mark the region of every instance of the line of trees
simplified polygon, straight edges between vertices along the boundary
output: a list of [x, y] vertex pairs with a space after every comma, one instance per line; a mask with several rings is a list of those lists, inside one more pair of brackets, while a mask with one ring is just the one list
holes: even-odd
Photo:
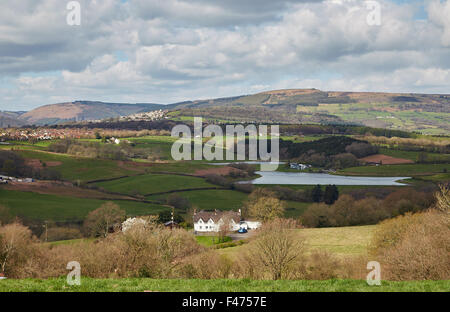
[[24, 158], [20, 155], [12, 151], [0, 150], [0, 174], [9, 176], [18, 177], [29, 177], [37, 179], [46, 180], [61, 180], [62, 176], [60, 172], [53, 168], [47, 168], [43, 162], [42, 164], [43, 168], [37, 168], [27, 165]]

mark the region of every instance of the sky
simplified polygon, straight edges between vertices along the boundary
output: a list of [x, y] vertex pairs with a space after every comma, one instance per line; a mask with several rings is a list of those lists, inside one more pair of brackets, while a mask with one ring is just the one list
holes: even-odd
[[0, 1], [0, 110], [16, 111], [27, 110], [46, 104], [82, 100], [135, 103], [172, 103], [181, 101], [242, 95], [277, 89], [296, 88], [315, 88], [327, 91], [365, 91], [450, 94], [450, 0], [384, 0], [374, 1], [352, 0], [130, 0], [80, 0], [80, 25], [68, 25], [68, 15], [73, 18], [75, 11], [66, 7], [69, 1], [59, 0]]

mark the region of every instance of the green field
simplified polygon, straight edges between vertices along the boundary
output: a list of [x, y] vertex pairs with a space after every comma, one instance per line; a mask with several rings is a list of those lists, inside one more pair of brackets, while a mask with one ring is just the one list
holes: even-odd
[[369, 286], [366, 281], [356, 280], [326, 280], [322, 281], [292, 280], [280, 280], [276, 281], [240, 279], [216, 279], [210, 280], [188, 279], [149, 279], [145, 278], [109, 279], [95, 279], [82, 277], [80, 286], [68, 286], [65, 278], [43, 280], [33, 279], [16, 280], [10, 279], [0, 281], [0, 292], [126, 292], [140, 292], [149, 291], [172, 292], [337, 292], [427, 292], [431, 291], [440, 292], [448, 292], [450, 288], [450, 281], [414, 281], [402, 282], [382, 281], [382, 286]]
[[38, 159], [44, 162], [57, 161], [62, 163], [58, 166], [50, 167], [58, 171], [62, 174], [63, 179], [73, 181], [79, 180], [83, 182], [93, 180], [117, 177], [128, 175], [136, 174], [136, 172], [124, 166], [119, 166], [117, 161], [109, 160], [76, 157], [64, 154], [58, 154], [33, 151], [21, 151], [18, 153], [27, 159]]
[[135, 148], [147, 149], [153, 153], [157, 154], [161, 159], [166, 160], [172, 160], [171, 153], [171, 148], [173, 143], [177, 139], [170, 136], [142, 136], [144, 137], [130, 138], [125, 138], [123, 139], [135, 144]]
[[[247, 194], [241, 192], [230, 190], [200, 190], [196, 191], [189, 191], [177, 193], [178, 195], [188, 199], [190, 203], [197, 207], [201, 210], [215, 210], [213, 209], [222, 210], [236, 210], [242, 207], [243, 201], [247, 198]], [[157, 195], [148, 197], [149, 200], [164, 200], [168, 195]]]
[[199, 244], [207, 247], [215, 245], [232, 241], [231, 237], [225, 236], [221, 241], [218, 236], [196, 236], [195, 238]]
[[380, 176], [413, 176], [432, 175], [446, 172], [450, 172], [450, 164], [403, 164], [401, 165], [392, 165], [370, 166], [365, 166], [348, 168], [340, 170], [338, 173], [346, 175], [357, 175]]
[[124, 194], [134, 194], [149, 195], [154, 193], [169, 192], [167, 191], [199, 188], [212, 187], [217, 187], [198, 177], [164, 174], [147, 174], [145, 175], [133, 176], [111, 181], [96, 183], [96, 185], [103, 188], [108, 191]]
[[399, 110], [383, 111], [387, 108], [392, 108], [392, 103], [382, 102], [372, 102], [346, 103], [321, 103], [317, 106], [311, 106], [297, 105], [297, 112], [313, 116], [319, 114], [333, 115], [338, 117], [347, 122], [358, 123], [373, 127], [412, 131], [415, 131], [430, 135], [437, 134], [445, 134], [448, 126], [448, 113], [442, 113], [426, 111], [403, 111]]
[[319, 249], [328, 251], [341, 256], [354, 255], [366, 255], [369, 243], [376, 228], [376, 225], [370, 225], [368, 226], [338, 227], [339, 228], [310, 228], [297, 230], [297, 235], [300, 237], [304, 237], [310, 249]]
[[[419, 156], [420, 152], [399, 150], [384, 148], [380, 148], [378, 153], [393, 157], [399, 158], [410, 159], [408, 160], [418, 161]], [[436, 161], [445, 161], [450, 162], [450, 155], [448, 154], [430, 153], [425, 153], [427, 158], [428, 163], [429, 162]]]
[[[98, 208], [106, 201], [95, 199], [87, 199], [63, 196], [50, 195], [27, 192], [13, 191], [5, 190], [0, 188], [0, 204], [7, 206], [12, 214], [17, 216], [24, 217], [35, 220], [70, 221], [80, 221], [84, 219], [89, 212]], [[128, 216], [155, 214], [171, 208], [160, 205], [145, 203], [134, 201], [116, 200], [112, 200], [127, 212]]]
[[[367, 255], [368, 247], [377, 225], [370, 225], [368, 226], [356, 226], [348, 227], [326, 228], [309, 228], [293, 230], [299, 239], [304, 239], [308, 250], [311, 251], [316, 249], [331, 252], [339, 257], [343, 257], [359, 255]], [[216, 250], [219, 254], [225, 255], [233, 259], [239, 256], [246, 247], [245, 245]]]
[[311, 203], [304, 202], [286, 201], [285, 200], [286, 205], [285, 212], [285, 217], [292, 218], [296, 218], [302, 215], [311, 204]]

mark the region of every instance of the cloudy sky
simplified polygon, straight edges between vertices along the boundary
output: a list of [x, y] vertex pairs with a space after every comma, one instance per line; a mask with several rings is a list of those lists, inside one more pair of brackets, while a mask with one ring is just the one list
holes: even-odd
[[[191, 99], [201, 99], [254, 93], [267, 90], [286, 88], [316, 88], [324, 90], [409, 92], [428, 93], [450, 93], [450, 0], [381, 0], [377, 1], [347, 0], [130, 0], [81, 0], [81, 26], [70, 26], [67, 22], [67, 1], [59, 0], [0, 1], [0, 110], [26, 110], [45, 104], [77, 100], [96, 100], [116, 102], [130, 102], [169, 103]], [[380, 8], [380, 25], [372, 25], [377, 22], [377, 3]]]

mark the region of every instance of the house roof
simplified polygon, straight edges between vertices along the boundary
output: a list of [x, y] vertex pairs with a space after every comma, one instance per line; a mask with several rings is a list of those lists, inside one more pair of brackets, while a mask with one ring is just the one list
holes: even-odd
[[199, 221], [201, 219], [205, 222], [206, 222], [210, 219], [211, 219], [216, 223], [222, 218], [229, 218], [235, 222], [236, 223], [240, 222], [241, 218], [239, 212], [231, 211], [206, 211], [202, 210], [202, 211], [196, 213], [193, 217], [195, 223]]

